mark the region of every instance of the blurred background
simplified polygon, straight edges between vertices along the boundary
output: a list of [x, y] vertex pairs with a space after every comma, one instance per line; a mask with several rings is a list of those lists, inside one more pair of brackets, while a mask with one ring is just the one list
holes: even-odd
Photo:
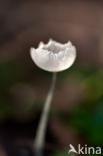
[[32, 156], [32, 152], [35, 135], [45, 99], [51, 83], [52, 73], [41, 70], [35, 65], [30, 56], [30, 47], [37, 47], [40, 41], [47, 43], [50, 38], [62, 43], [66, 43], [69, 39], [77, 49], [77, 58], [72, 67], [62, 72], [58, 72], [56, 87], [49, 117], [49, 120], [46, 135], [46, 139], [44, 151], [44, 155], [57, 156], [68, 156], [69, 144], [71, 144], [77, 149], [79, 143], [83, 146], [86, 144], [90, 147], [99, 147], [103, 148], [103, 68], [102, 70], [103, 62], [103, 0], [54, 0], [0, 0], [0, 156]]

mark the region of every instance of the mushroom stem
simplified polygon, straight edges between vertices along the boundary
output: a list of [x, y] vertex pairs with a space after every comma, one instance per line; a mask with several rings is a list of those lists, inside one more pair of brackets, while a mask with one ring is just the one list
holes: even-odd
[[49, 92], [45, 101], [44, 107], [42, 112], [39, 124], [37, 130], [35, 142], [35, 150], [36, 156], [42, 156], [43, 154], [42, 150], [43, 150], [44, 147], [45, 137], [46, 130], [48, 119], [50, 107], [53, 96], [55, 86], [56, 80], [56, 72], [54, 72], [53, 75], [52, 82]]

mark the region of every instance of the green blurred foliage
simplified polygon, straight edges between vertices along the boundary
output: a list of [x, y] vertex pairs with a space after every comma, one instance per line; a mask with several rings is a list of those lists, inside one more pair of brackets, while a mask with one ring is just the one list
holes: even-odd
[[92, 74], [85, 79], [84, 80], [82, 84], [82, 85], [86, 87], [87, 91], [87, 94], [83, 100], [79, 105], [79, 107], [75, 107], [68, 116], [67, 121], [70, 124], [76, 128], [79, 133], [83, 134], [88, 142], [93, 146], [103, 146], [103, 82], [102, 84], [103, 79], [103, 75], [102, 71], [99, 71]]
[[[41, 103], [40, 99], [39, 102], [37, 99], [36, 104], [37, 104], [35, 108], [34, 103], [34, 99], [35, 95], [29, 97], [26, 95], [21, 95], [24, 96], [23, 99], [18, 99], [23, 101], [18, 101], [18, 103], [22, 103], [22, 105], [20, 106], [16, 105], [17, 101], [17, 94], [15, 100], [12, 99], [14, 98], [13, 96], [10, 92], [11, 88], [16, 85], [21, 84], [23, 83], [24, 85], [25, 86], [21, 85], [21, 93], [26, 90], [26, 84], [30, 83], [30, 80], [28, 78], [28, 73], [24, 65], [23, 67], [22, 64], [15, 61], [8, 61], [10, 62], [5, 62], [0, 64], [0, 121], [4, 120], [2, 119], [13, 118], [13, 116], [19, 116], [20, 112], [30, 111], [32, 115], [34, 113], [34, 109], [39, 111], [41, 107], [38, 109], [40, 103]], [[19, 87], [19, 89], [18, 92], [20, 89]]]

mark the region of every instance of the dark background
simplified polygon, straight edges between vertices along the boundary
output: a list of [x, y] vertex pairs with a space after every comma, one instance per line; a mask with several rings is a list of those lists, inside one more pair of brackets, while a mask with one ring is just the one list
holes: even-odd
[[62, 72], [58, 73], [58, 77], [48, 124], [44, 154], [55, 156], [68, 155], [69, 144], [71, 144], [77, 149], [78, 144], [84, 145], [86, 144], [90, 147], [103, 147], [103, 68], [102, 70], [103, 62], [103, 0], [28, 0], [0, 0], [0, 156], [29, 156], [32, 148], [39, 119], [42, 109], [52, 78], [52, 73], [47, 72], [40, 69], [34, 64], [30, 56], [30, 47], [37, 47], [40, 41], [47, 43], [50, 38], [62, 43], [66, 43], [69, 39], [77, 49], [77, 58], [72, 67]]

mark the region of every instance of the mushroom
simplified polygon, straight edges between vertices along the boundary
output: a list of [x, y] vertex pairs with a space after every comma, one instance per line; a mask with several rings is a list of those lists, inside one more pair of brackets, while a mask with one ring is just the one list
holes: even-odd
[[45, 71], [56, 72], [62, 71], [68, 68], [74, 63], [76, 56], [76, 49], [72, 44], [71, 42], [65, 43], [67, 44], [62, 44], [58, 42], [54, 41], [51, 38], [47, 44], [45, 44], [42, 42], [41, 41], [37, 49], [33, 48], [30, 49], [31, 56], [36, 65], [42, 69], [47, 70]]
[[30, 53], [33, 60], [37, 66], [44, 70], [51, 72], [53, 72], [53, 77], [51, 87], [47, 96], [44, 106], [41, 116], [39, 124], [37, 130], [35, 141], [34, 140], [35, 152], [36, 156], [41, 156], [43, 155], [42, 151], [44, 146], [45, 138], [46, 129], [47, 125], [48, 117], [49, 112], [52, 99], [55, 86], [56, 80], [56, 72], [59, 72], [69, 68], [74, 62], [76, 57], [76, 49], [72, 44], [71, 42], [65, 43], [67, 44], [62, 44], [51, 39], [50, 39], [48, 43], [46, 44], [45, 44], [42, 42], [41, 41], [37, 49], [33, 48], [30, 49]]

